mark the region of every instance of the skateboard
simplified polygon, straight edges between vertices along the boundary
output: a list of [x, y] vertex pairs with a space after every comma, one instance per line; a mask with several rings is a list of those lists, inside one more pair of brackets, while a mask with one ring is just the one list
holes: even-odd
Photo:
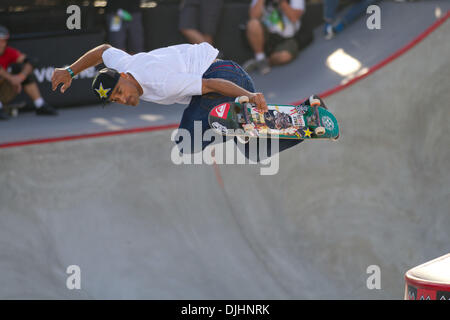
[[233, 102], [224, 103], [214, 107], [210, 112], [208, 118], [209, 124], [212, 129], [218, 133], [225, 136], [234, 136], [238, 137], [240, 141], [247, 142], [249, 138], [268, 138], [312, 140], [320, 139], [337, 140], [339, 136], [339, 126], [336, 118], [323, 104], [321, 100], [316, 96], [312, 96], [303, 103], [297, 106], [291, 105], [282, 105], [268, 104], [268, 111], [263, 113], [259, 112], [255, 105], [249, 102], [248, 97], [239, 97]]
[[24, 102], [20, 102], [11, 104], [5, 104], [3, 107], [4, 111], [10, 116], [13, 117], [17, 117], [20, 109], [24, 108], [26, 106], [26, 102], [22, 101]]

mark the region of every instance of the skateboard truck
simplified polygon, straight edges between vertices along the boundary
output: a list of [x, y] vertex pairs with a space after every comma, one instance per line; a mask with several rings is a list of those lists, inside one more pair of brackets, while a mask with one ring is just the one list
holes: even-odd
[[[236, 102], [242, 105], [244, 113], [244, 123], [241, 127], [245, 130], [243, 131], [250, 136], [255, 137], [259, 136], [258, 132], [255, 128], [255, 126], [251, 121], [249, 117], [248, 110], [249, 98], [246, 96], [240, 96], [235, 99], [235, 103]], [[239, 140], [244, 143], [248, 143], [248, 137], [245, 137], [245, 139], [241, 139], [244, 141]]]
[[318, 126], [314, 129], [314, 133], [319, 136], [325, 134], [326, 131], [325, 128], [324, 128], [320, 118], [318, 108], [321, 104], [320, 100], [315, 98], [310, 99], [310, 105], [314, 110], [314, 115], [316, 119], [317, 125]]
[[248, 107], [247, 104], [249, 104], [249, 98], [246, 96], [240, 96], [235, 99], [235, 101], [243, 106], [245, 125], [243, 125], [243, 127], [246, 125], [252, 124], [252, 122], [250, 120], [247, 107]]

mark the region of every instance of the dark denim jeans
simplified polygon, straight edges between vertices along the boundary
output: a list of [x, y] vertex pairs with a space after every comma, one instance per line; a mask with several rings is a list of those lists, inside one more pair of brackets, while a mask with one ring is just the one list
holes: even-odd
[[[340, 20], [340, 22], [347, 26], [355, 20], [364, 13], [365, 13], [368, 7], [372, 4], [379, 0], [359, 0], [358, 2], [350, 6], [350, 7], [345, 13]], [[339, 4], [339, 0], [323, 0], [323, 7], [324, 19], [327, 23], [334, 24], [336, 19], [336, 14]]]
[[[223, 96], [217, 93], [210, 93], [200, 96], [194, 96], [188, 106], [184, 111], [179, 128], [189, 130], [191, 138], [191, 153], [201, 151], [194, 149], [194, 121], [201, 121], [202, 125], [202, 134], [210, 128], [208, 121], [208, 114], [212, 108], [222, 103], [234, 101], [234, 98]], [[254, 84], [248, 73], [241, 68], [237, 63], [229, 60], [219, 60], [211, 65], [203, 75], [204, 79], [213, 78], [219, 78], [228, 80], [245, 89], [251, 92], [255, 92]], [[303, 140], [290, 140], [280, 139], [279, 144], [279, 151], [289, 148], [301, 142]], [[249, 157], [248, 144], [244, 145], [237, 143], [236, 138], [234, 140], [248, 159]], [[202, 141], [202, 151], [208, 145], [214, 141]], [[270, 152], [270, 138], [267, 145]], [[181, 150], [187, 154], [190, 150]], [[177, 144], [183, 140], [178, 139]], [[258, 137], [258, 149], [260, 139]], [[269, 151], [267, 156], [271, 156]], [[224, 141], [227, 139], [224, 136]], [[258, 157], [257, 161], [261, 160]]]

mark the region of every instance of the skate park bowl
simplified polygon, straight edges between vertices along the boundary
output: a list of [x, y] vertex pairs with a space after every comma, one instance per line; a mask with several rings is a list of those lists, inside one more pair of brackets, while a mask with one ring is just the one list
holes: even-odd
[[[341, 135], [338, 141], [304, 142], [279, 154], [278, 171], [275, 175], [260, 175], [261, 164], [238, 165], [176, 164], [171, 161], [173, 128], [102, 136], [88, 139], [61, 139], [54, 143], [40, 143], [17, 146], [5, 145], [0, 150], [0, 298], [5, 299], [403, 299], [407, 269], [448, 252], [450, 217], [450, 104], [450, 21], [446, 18], [442, 23], [390, 61], [341, 89], [325, 95], [325, 101], [340, 123]], [[75, 265], [81, 273], [80, 288], [69, 288], [67, 283]], [[378, 277], [376, 287], [371, 286], [374, 275]]]

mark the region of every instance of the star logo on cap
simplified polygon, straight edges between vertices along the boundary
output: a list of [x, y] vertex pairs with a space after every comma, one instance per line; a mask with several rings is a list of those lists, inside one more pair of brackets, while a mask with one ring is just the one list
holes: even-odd
[[100, 98], [107, 98], [107, 95], [110, 90], [111, 90], [110, 88], [104, 89], [102, 83], [100, 83], [100, 85], [98, 89], [95, 89], [95, 91], [99, 94]]

